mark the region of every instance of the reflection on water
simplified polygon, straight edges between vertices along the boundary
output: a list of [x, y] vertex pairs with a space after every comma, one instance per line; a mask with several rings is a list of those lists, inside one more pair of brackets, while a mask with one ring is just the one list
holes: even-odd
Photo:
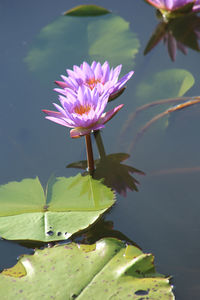
[[175, 61], [177, 49], [181, 51], [185, 56], [188, 52], [187, 48], [190, 48], [194, 50], [199, 51], [200, 49], [199, 45], [200, 33], [200, 16], [193, 14], [191, 15], [172, 19], [167, 22], [163, 21], [158, 24], [149, 41], [144, 51], [144, 55], [150, 52], [159, 42], [163, 41], [166, 46], [169, 55], [172, 61]]
[[121, 232], [118, 230], [114, 229], [114, 222], [109, 220], [105, 220], [105, 217], [102, 217], [97, 223], [87, 230], [82, 234], [78, 234], [73, 236], [72, 241], [78, 241], [81, 243], [92, 244], [103, 238], [109, 237], [116, 238], [123, 241], [127, 243], [135, 246], [141, 249], [137, 244]]
[[[126, 165], [121, 162], [128, 159], [131, 155], [124, 153], [118, 153], [106, 155], [105, 149], [103, 143], [101, 136], [100, 131], [96, 131], [94, 134], [100, 158], [97, 160], [95, 160], [95, 170], [93, 174], [93, 178], [99, 180], [103, 179], [103, 183], [125, 197], [128, 190], [134, 191], [138, 191], [137, 185], [139, 184], [138, 180], [133, 177], [130, 173], [135, 173], [141, 175], [145, 173], [131, 166]], [[87, 168], [87, 160], [84, 161], [80, 161], [69, 164], [66, 168], [78, 168], [86, 170]]]
[[[2, 97], [0, 119], [1, 130], [0, 134], [1, 142], [0, 154], [1, 160], [1, 183], [39, 175], [44, 183], [54, 171], [61, 176], [75, 175], [75, 170], [63, 168], [67, 158], [68, 163], [78, 160], [83, 163], [79, 167], [84, 168], [85, 151], [82, 140], [72, 143], [65, 130], [46, 123], [40, 111], [44, 107], [48, 107], [50, 102], [55, 101], [55, 95], [52, 91], [54, 79], [63, 73], [64, 69], [85, 60], [98, 58], [102, 63], [107, 59], [112, 65], [122, 63], [130, 70], [134, 64], [135, 78], [119, 99], [125, 104], [123, 112], [104, 130], [104, 142], [107, 153], [120, 153], [120, 155], [111, 154], [99, 160], [99, 177], [104, 178], [106, 165], [111, 165], [114, 171], [109, 173], [108, 184], [115, 185], [116, 190], [120, 185], [119, 193], [127, 194], [126, 201], [120, 201], [121, 196], [117, 195], [118, 201], [109, 215], [109, 221], [105, 217], [105, 224], [99, 223], [101, 227], [111, 235], [113, 222], [116, 230], [138, 243], [145, 251], [155, 253], [157, 270], [165, 274], [173, 274], [173, 283], [176, 287], [177, 299], [186, 300], [190, 299], [199, 300], [199, 284], [198, 279], [200, 275], [199, 254], [200, 243], [198, 237], [200, 225], [199, 220], [199, 168], [200, 164], [199, 147], [199, 105], [172, 113], [169, 118], [156, 122], [140, 141], [130, 154], [128, 166], [123, 165], [123, 160], [128, 158], [128, 146], [137, 132], [146, 122], [159, 113], [168, 109], [170, 104], [165, 103], [161, 108], [155, 106], [143, 111], [125, 131], [120, 143], [116, 143], [120, 131], [130, 115], [141, 105], [171, 97], [198, 95], [200, 72], [198, 64], [199, 58], [199, 15], [183, 18], [169, 22], [168, 28], [162, 23], [158, 26], [146, 50], [149, 54], [144, 56], [142, 52], [157, 24], [153, 9], [143, 1], [106, 1], [94, 0], [93, 2], [115, 11], [116, 15], [87, 19], [58, 17], [60, 12], [68, 10], [74, 5], [73, 1], [60, 1], [56, 4], [50, 1], [30, 2], [20, 0], [10, 8], [9, 2], [2, 2], [2, 14], [1, 19], [3, 26], [1, 60], [3, 76], [0, 84]], [[2, 267], [13, 265], [17, 255], [25, 253], [25, 249], [11, 243], [0, 241], [0, 248]], [[165, 34], [169, 53], [174, 59], [176, 47], [187, 50], [187, 56], [180, 52], [173, 64], [159, 42], [163, 39]], [[127, 192], [128, 189], [136, 190], [138, 177], [141, 184], [138, 194]], [[86, 239], [91, 240], [98, 236], [98, 231], [94, 235], [90, 232]], [[145, 172], [147, 176], [138, 176], [142, 173], [130, 165], [136, 166]], [[114, 175], [119, 174], [124, 173], [123, 180], [119, 180]], [[66, 25], [66, 31], [59, 32], [59, 28]], [[128, 239], [120, 235], [123, 240]]]

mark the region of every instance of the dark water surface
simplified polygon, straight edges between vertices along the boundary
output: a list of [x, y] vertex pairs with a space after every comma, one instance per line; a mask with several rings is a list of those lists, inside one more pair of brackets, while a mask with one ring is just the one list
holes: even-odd
[[[50, 30], [50, 36], [36, 38], [42, 29], [48, 25], [58, 28], [63, 21], [62, 13], [75, 5], [91, 3], [91, 1], [54, 1], [50, 0], [36, 1], [0, 1], [1, 45], [0, 59], [1, 63], [1, 75], [0, 146], [1, 171], [0, 184], [25, 178], [38, 176], [44, 185], [52, 173], [58, 176], [71, 176], [78, 172], [74, 169], [66, 169], [65, 166], [73, 162], [86, 159], [84, 139], [70, 140], [69, 131], [44, 119], [41, 109], [53, 109], [52, 102], [57, 102], [57, 94], [53, 92], [54, 80], [59, 80], [59, 75], [64, 73], [66, 68], [70, 68], [75, 64], [79, 64], [84, 60], [93, 60], [95, 56], [103, 61], [108, 59], [111, 64], [124, 64], [123, 73], [133, 69], [135, 73], [123, 95], [109, 106], [125, 103], [124, 109], [103, 129], [102, 136], [107, 154], [123, 152], [131, 155], [125, 163], [145, 172], [146, 176], [133, 174], [140, 183], [138, 192], [127, 192], [127, 197], [117, 194], [117, 203], [106, 218], [114, 223], [114, 227], [136, 243], [146, 252], [152, 252], [155, 256], [156, 267], [159, 272], [173, 277], [172, 282], [175, 287], [176, 298], [182, 300], [199, 299], [200, 289], [199, 281], [200, 275], [200, 242], [199, 238], [200, 228], [199, 212], [200, 208], [199, 193], [200, 171], [199, 140], [200, 108], [199, 104], [174, 112], [156, 122], [133, 144], [134, 139], [141, 127], [153, 117], [169, 108], [172, 104], [156, 106], [141, 112], [136, 118], [127, 124], [127, 120], [137, 107], [158, 100], [183, 95], [180, 91], [181, 87], [189, 91], [183, 96], [192, 96], [199, 95], [200, 74], [199, 61], [199, 52], [189, 49], [187, 56], [178, 51], [175, 63], [170, 60], [166, 47], [161, 43], [146, 56], [142, 54], [158, 22], [154, 9], [141, 0], [107, 1], [93, 1], [94, 4], [101, 5], [110, 10], [127, 26], [129, 32], [122, 42], [127, 43], [128, 55], [124, 49], [119, 56], [119, 49], [102, 50], [101, 55], [96, 55], [92, 47], [87, 51], [90, 39], [94, 39], [98, 20], [110, 21], [110, 15], [92, 18], [69, 18], [69, 30], [66, 34], [66, 42], [63, 35], [58, 35]], [[20, 254], [32, 253], [33, 251], [8, 241], [0, 241], [0, 269], [12, 266]], [[88, 23], [92, 34], [87, 38], [82, 31]], [[66, 57], [62, 50], [67, 44]], [[99, 156], [94, 146], [95, 157]], [[32, 50], [41, 49], [39, 54]], [[195, 81], [192, 87], [192, 77]], [[53, 42], [48, 45], [49, 40]]]

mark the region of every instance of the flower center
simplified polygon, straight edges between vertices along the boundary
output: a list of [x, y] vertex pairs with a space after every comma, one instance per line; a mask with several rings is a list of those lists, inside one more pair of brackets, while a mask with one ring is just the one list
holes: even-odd
[[80, 106], [76, 106], [74, 109], [74, 112], [80, 115], [87, 114], [88, 114], [91, 108], [91, 106], [89, 105], [78, 105]]
[[93, 89], [97, 84], [97, 83], [101, 83], [102, 82], [98, 79], [92, 78], [93, 79], [89, 79], [86, 83], [89, 87], [92, 91]]

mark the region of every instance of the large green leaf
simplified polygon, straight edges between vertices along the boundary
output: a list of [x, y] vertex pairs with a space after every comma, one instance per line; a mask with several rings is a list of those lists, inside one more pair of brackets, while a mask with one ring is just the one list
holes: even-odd
[[109, 61], [111, 65], [116, 65], [122, 63], [126, 68], [130, 70], [133, 65], [133, 61], [135, 57], [138, 52], [140, 44], [136, 34], [130, 31], [129, 27], [129, 23], [122, 19], [121, 17], [112, 15], [112, 17], [105, 19], [98, 19], [94, 22], [88, 23], [88, 38], [90, 47], [89, 48], [89, 54], [92, 59], [99, 61], [104, 61], [105, 59]]
[[143, 99], [143, 101], [149, 102], [160, 99], [183, 96], [194, 84], [195, 81], [193, 75], [189, 71], [182, 69], [169, 69], [157, 73], [153, 76], [149, 77], [138, 85], [136, 93], [137, 98]]
[[137, 248], [133, 246], [126, 246], [121, 241], [109, 238], [103, 239], [92, 245], [78, 245], [74, 243], [41, 250], [37, 250], [33, 256], [28, 255], [22, 256], [14, 268], [4, 270], [0, 275], [1, 300], [14, 299], [19, 300], [26, 299], [52, 299], [65, 300], [78, 299], [83, 300], [114, 299], [112, 300], [127, 299], [161, 299], [165, 300], [174, 299], [172, 288], [169, 283], [169, 279], [157, 273], [154, 268], [153, 261], [153, 256], [150, 254], [144, 254]]
[[93, 60], [98, 60], [102, 63], [107, 59], [112, 66], [123, 64], [123, 71], [125, 72], [132, 69], [135, 57], [138, 52], [140, 44], [136, 34], [130, 30], [129, 23], [122, 18], [112, 14], [100, 16], [97, 18], [86, 18], [66, 16], [62, 16], [42, 29], [25, 59], [29, 69], [41, 78], [40, 79], [49, 83], [59, 79], [60, 74], [65, 73], [65, 68], [71, 68], [74, 64], [79, 65], [85, 60], [89, 62]]
[[16, 240], [24, 240], [47, 241], [62, 240], [68, 238], [76, 232], [87, 227], [98, 219], [98, 217], [114, 203], [114, 196], [113, 192], [99, 181], [92, 179], [90, 175], [82, 177], [79, 173], [77, 176], [68, 178], [63, 177], [51, 178], [48, 183], [46, 192], [45, 194], [38, 178], [32, 179], [24, 179], [20, 182], [11, 182], [5, 185], [0, 186], [0, 236], [7, 239]]
[[83, 17], [90, 16], [97, 16], [106, 14], [110, 13], [110, 11], [100, 6], [94, 5], [79, 5], [65, 12], [64, 15], [77, 16]]

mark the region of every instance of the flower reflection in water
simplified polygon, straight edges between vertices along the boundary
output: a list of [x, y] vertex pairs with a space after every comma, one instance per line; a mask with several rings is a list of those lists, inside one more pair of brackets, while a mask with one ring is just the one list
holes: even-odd
[[[95, 160], [95, 164], [96, 168], [93, 175], [93, 179], [103, 179], [104, 184], [110, 187], [120, 194], [125, 197], [128, 189], [132, 191], [139, 191], [137, 186], [139, 183], [130, 173], [136, 173], [142, 175], [145, 173], [131, 166], [126, 165], [121, 163], [125, 160], [129, 158], [129, 154], [123, 153], [118, 153], [106, 155], [102, 140], [101, 138], [100, 131], [94, 132], [96, 142], [101, 159]], [[69, 168], [78, 168], [86, 170], [87, 168], [87, 161], [81, 161], [72, 163], [67, 166]]]
[[200, 50], [199, 44], [200, 34], [200, 17], [194, 14], [169, 20], [167, 23], [163, 21], [158, 24], [147, 45], [144, 51], [144, 56], [148, 53], [161, 41], [163, 41], [167, 48], [168, 53], [172, 61], [175, 61], [177, 49], [181, 51], [186, 56], [188, 48], [198, 51]]
[[200, 0], [146, 0], [147, 2], [159, 10], [163, 15], [166, 18], [174, 17], [182, 15], [187, 13], [198, 12], [200, 9]]

